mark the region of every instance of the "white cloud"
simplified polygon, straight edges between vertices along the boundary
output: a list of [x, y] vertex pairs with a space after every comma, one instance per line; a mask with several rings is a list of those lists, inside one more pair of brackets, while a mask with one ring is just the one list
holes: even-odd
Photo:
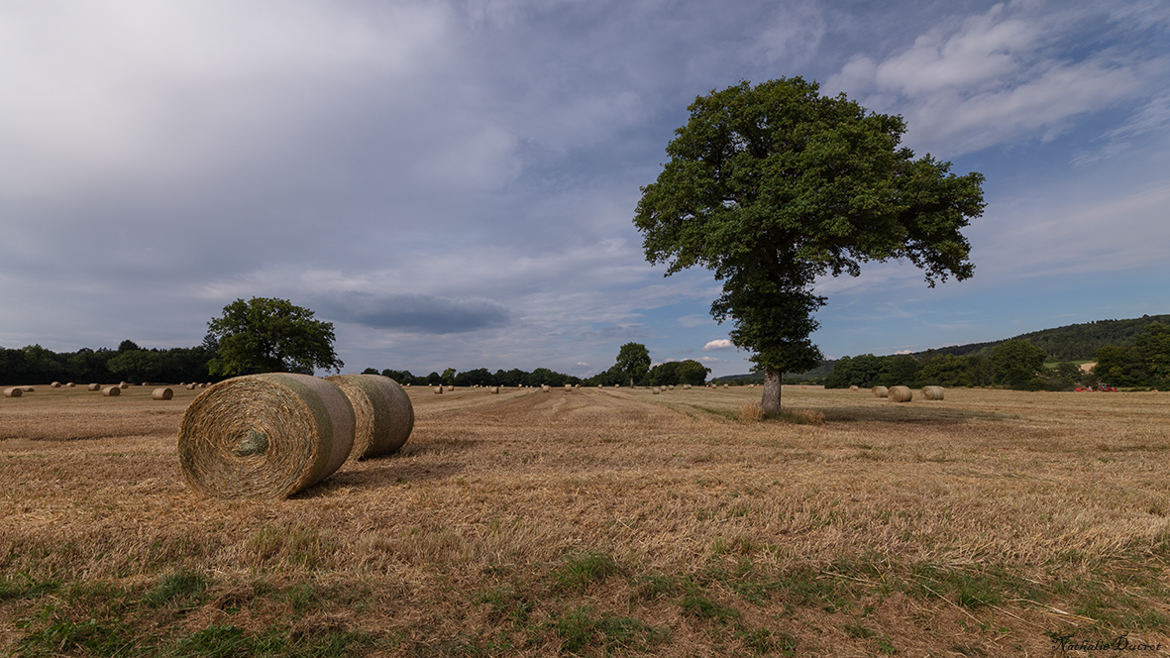
[[734, 346], [729, 339], [716, 339], [706, 343], [703, 348], [704, 351], [719, 350], [732, 349]]
[[720, 358], [707, 355], [698, 357], [698, 361], [706, 363], [710, 363], [723, 362]]

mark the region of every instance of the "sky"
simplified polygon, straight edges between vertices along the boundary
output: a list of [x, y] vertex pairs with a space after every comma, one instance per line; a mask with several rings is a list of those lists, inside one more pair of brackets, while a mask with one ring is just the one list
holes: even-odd
[[903, 144], [984, 176], [985, 213], [967, 228], [975, 276], [929, 288], [909, 262], [868, 263], [860, 276], [819, 279], [816, 290], [828, 298], [813, 339], [827, 356], [886, 354], [1004, 338], [1050, 326], [1170, 311], [1170, 4], [1161, 0], [870, 3], [845, 1], [491, 0], [477, 1], [131, 0], [85, 3], [50, 0], [0, 1], [0, 347], [39, 345], [58, 351], [117, 346], [123, 340], [163, 348], [197, 345], [227, 303], [256, 296], [287, 298], [333, 324], [345, 371], [547, 367], [583, 377], [609, 367], [626, 341], [646, 344], [654, 361], [700, 359], [716, 376], [747, 372], [751, 364], [708, 313], [720, 285], [703, 268], [672, 275], [647, 263], [632, 219], [641, 189], [659, 174], [667, 145], [695, 97], [736, 84], [802, 75], [877, 112], [901, 114], [909, 125]]

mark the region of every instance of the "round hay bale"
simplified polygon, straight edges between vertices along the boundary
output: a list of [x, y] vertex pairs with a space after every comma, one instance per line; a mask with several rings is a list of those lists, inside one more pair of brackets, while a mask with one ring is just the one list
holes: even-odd
[[549, 385], [545, 384], [541, 384], [541, 390], [544, 392], [548, 392], [551, 390]]
[[67, 382], [64, 386], [68, 388], [72, 388], [75, 387], [75, 383], [73, 382]]
[[101, 390], [103, 396], [110, 397], [115, 397], [120, 395], [122, 390], [120, 386], [107, 386]]
[[854, 392], [859, 391], [859, 387], [856, 385], [852, 385], [849, 387], [849, 391]]
[[658, 387], [654, 387], [656, 388], [652, 389], [652, 394], [656, 395], [660, 394], [660, 391]]
[[4, 389], [4, 397], [9, 398], [15, 398], [23, 396], [23, 389], [20, 387], [9, 387]]
[[231, 378], [218, 383], [196, 397], [186, 411], [181, 423], [178, 444], [181, 470], [189, 486], [204, 495], [221, 498], [284, 498], [324, 480], [343, 464], [351, 452], [354, 434], [354, 412], [345, 394], [333, 383], [307, 375], [287, 373], [268, 373]]
[[940, 386], [925, 386], [922, 390], [923, 398], [927, 400], [944, 400], [944, 389]]
[[62, 387], [62, 383], [58, 381], [54, 381], [49, 385], [53, 388], [58, 388]]
[[190, 383], [192, 384], [188, 384], [184, 387], [188, 390], [195, 390], [196, 386], [194, 383]]
[[574, 387], [570, 384], [565, 384], [564, 387], [565, 390], [572, 390], [573, 388]]
[[118, 387], [122, 389], [126, 389], [130, 387], [130, 384], [125, 381], [121, 381], [118, 385]]
[[889, 390], [886, 386], [874, 386], [872, 389], [872, 394], [876, 397], [887, 397]]
[[30, 393], [35, 391], [35, 388], [31, 386], [25, 386], [21, 387], [23, 392], [26, 393]]
[[910, 402], [913, 397], [912, 390], [905, 386], [895, 386], [888, 389], [887, 397], [890, 401], [897, 402]]
[[433, 393], [436, 394], [442, 394], [443, 392], [443, 386], [438, 386], [433, 389]]
[[102, 389], [101, 388], [100, 384], [96, 383], [91, 383], [87, 386], [87, 390], [92, 391], [99, 391]]
[[174, 392], [170, 387], [162, 387], [160, 388], [155, 388], [152, 392], [151, 396], [153, 400], [170, 400], [173, 398]]
[[340, 388], [352, 405], [354, 416], [354, 436], [350, 459], [364, 459], [397, 452], [407, 441], [413, 428], [414, 420], [413, 408], [408, 396], [401, 386], [390, 378], [379, 375], [337, 375], [325, 378]]
[[683, 387], [684, 390], [688, 390], [692, 388], [692, 385], [688, 384], [684, 384]]
[[499, 394], [500, 392], [500, 387], [498, 386], [493, 386], [489, 388], [490, 393], [495, 394]]

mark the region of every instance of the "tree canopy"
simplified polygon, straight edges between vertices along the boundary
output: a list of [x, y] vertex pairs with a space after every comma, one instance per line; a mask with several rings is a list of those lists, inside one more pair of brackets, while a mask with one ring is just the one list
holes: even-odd
[[238, 299], [224, 307], [222, 315], [208, 322], [209, 336], [216, 342], [218, 353], [209, 363], [210, 373], [228, 376], [265, 372], [298, 372], [311, 374], [315, 368], [338, 370], [345, 364], [337, 357], [333, 347], [335, 338], [332, 323], [314, 319], [314, 311], [293, 304], [285, 299], [256, 297], [246, 301]]
[[621, 346], [614, 366], [624, 375], [629, 378], [629, 382], [631, 386], [648, 373], [651, 363], [649, 353], [646, 347], [639, 343], [630, 342]]
[[655, 182], [643, 187], [634, 222], [643, 236], [647, 261], [668, 264], [667, 276], [698, 264], [712, 270], [724, 289], [710, 308], [717, 321], [733, 320], [732, 343], [753, 351], [756, 365], [765, 371], [764, 409], [771, 414], [780, 411], [780, 371], [805, 371], [821, 361], [821, 353], [808, 337], [818, 326], [812, 314], [827, 301], [812, 291], [817, 276], [859, 275], [864, 262], [904, 258], [923, 270], [928, 286], [952, 276], [960, 280], [972, 276], [968, 242], [960, 231], [983, 212], [982, 175], [976, 172], [961, 176], [950, 173], [950, 164], [925, 156], [916, 159], [911, 149], [899, 146], [906, 127], [901, 117], [869, 112], [844, 96], [821, 97], [818, 84], [798, 77], [769, 81], [753, 87], [747, 81], [698, 98], [689, 106], [690, 118], [665, 149], [670, 157]]

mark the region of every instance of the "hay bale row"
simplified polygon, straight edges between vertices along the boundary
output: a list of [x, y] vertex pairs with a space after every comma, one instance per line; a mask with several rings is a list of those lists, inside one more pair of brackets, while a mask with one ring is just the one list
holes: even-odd
[[406, 393], [399, 384], [390, 378], [379, 375], [336, 375], [325, 379], [339, 387], [348, 399], [352, 407], [354, 416], [354, 434], [350, 459], [364, 459], [392, 453], [398, 451], [412, 432], [414, 420], [413, 408]]
[[23, 396], [23, 389], [20, 387], [9, 387], [4, 389], [4, 397], [9, 398], [15, 398]]
[[887, 397], [890, 401], [899, 403], [912, 401], [913, 395], [911, 389], [905, 386], [895, 386], [888, 389]]

